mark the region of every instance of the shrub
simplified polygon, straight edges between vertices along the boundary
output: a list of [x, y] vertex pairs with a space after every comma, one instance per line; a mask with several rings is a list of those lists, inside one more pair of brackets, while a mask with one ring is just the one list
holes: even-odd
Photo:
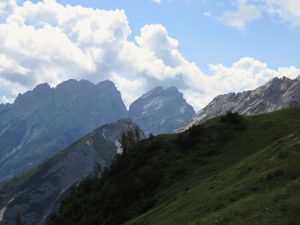
[[227, 122], [236, 124], [241, 122], [242, 120], [242, 118], [238, 112], [233, 112], [230, 110], [231, 111], [227, 111], [225, 115], [221, 117], [221, 121], [223, 122]]
[[150, 139], [150, 140], [154, 138], [154, 135], [151, 133], [150, 132], [148, 139]]
[[180, 133], [177, 137], [176, 141], [177, 143], [181, 148], [182, 150], [183, 148], [185, 149], [190, 147], [194, 145], [204, 133], [205, 132], [205, 128], [201, 125], [194, 125], [186, 131], [182, 133]]
[[198, 137], [202, 135], [202, 133], [203, 135], [205, 130], [204, 127], [201, 125], [194, 125], [188, 130], [189, 136], [190, 137]]

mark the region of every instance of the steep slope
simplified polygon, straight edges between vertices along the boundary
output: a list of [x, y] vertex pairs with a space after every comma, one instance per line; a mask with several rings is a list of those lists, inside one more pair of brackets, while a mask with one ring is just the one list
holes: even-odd
[[240, 93], [231, 93], [223, 95], [218, 96], [203, 109], [188, 123], [177, 130], [176, 132], [181, 132], [196, 124], [198, 124], [208, 119], [225, 114], [227, 111], [231, 111], [238, 112], [244, 115], [255, 115], [263, 113], [270, 112], [281, 109], [300, 104], [300, 76], [296, 79], [292, 80], [288, 78], [284, 77], [280, 79], [276, 77], [266, 84], [252, 91], [248, 91]]
[[61, 200], [69, 191], [69, 189], [85, 177], [91, 174], [95, 167], [96, 163], [104, 167], [108, 166], [117, 152], [118, 141], [122, 132], [138, 128], [131, 120], [121, 120], [111, 124], [105, 125], [95, 130], [60, 153], [53, 158], [47, 161], [29, 173], [12, 181], [0, 186], [0, 191], [2, 198], [0, 196], [0, 204], [1, 208], [7, 208], [4, 210], [3, 225], [14, 225], [16, 216], [18, 212], [22, 215], [22, 220], [28, 225], [40, 225], [45, 223], [48, 216], [56, 210]]
[[4, 113], [8, 110], [9, 110], [10, 105], [8, 104], [0, 104], [0, 115]]
[[143, 141], [132, 147], [131, 151], [115, 160], [109, 170], [105, 172], [101, 178], [93, 179], [81, 184], [71, 196], [62, 206], [59, 214], [51, 219], [48, 225], [95, 225], [115, 225], [119, 224], [136, 225], [229, 225], [268, 225], [272, 224], [289, 225], [299, 224], [300, 214], [300, 106], [262, 115], [249, 117], [242, 117], [234, 113], [229, 113], [225, 116], [216, 118], [180, 134], [162, 135]]
[[57, 152], [66, 147], [79, 138], [90, 132], [94, 129], [104, 124], [123, 118], [127, 118], [127, 111], [123, 102], [120, 94], [112, 82], [106, 81], [100, 83], [96, 85], [84, 80], [78, 81], [70, 80], [60, 84], [56, 88], [52, 88], [47, 84], [43, 84], [38, 86], [33, 90], [18, 96], [14, 103], [10, 105], [1, 105], [0, 110], [0, 181], [19, 174], [53, 155]]
[[144, 95], [131, 104], [129, 111], [130, 116], [144, 131], [147, 134], [154, 133], [152, 134], [170, 133], [170, 132], [184, 124], [195, 115], [193, 108], [189, 105], [183, 97], [182, 93], [179, 92], [176, 87], [172, 87], [165, 89], [158, 87], [153, 89], [149, 92]]

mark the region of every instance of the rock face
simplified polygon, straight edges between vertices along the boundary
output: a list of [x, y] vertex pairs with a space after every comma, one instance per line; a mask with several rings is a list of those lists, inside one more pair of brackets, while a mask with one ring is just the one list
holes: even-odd
[[127, 111], [119, 92], [111, 81], [105, 81], [96, 85], [84, 80], [78, 81], [70, 80], [60, 84], [56, 88], [52, 88], [47, 84], [43, 84], [38, 86], [33, 90], [18, 96], [13, 105], [0, 105], [0, 181], [19, 174], [53, 155], [73, 142], [101, 125], [127, 117]]
[[193, 117], [195, 113], [192, 107], [186, 101], [183, 97], [183, 94], [178, 91], [176, 87], [172, 87], [165, 89], [158, 87], [153, 89], [132, 103], [129, 110], [129, 115], [143, 130], [147, 134], [153, 134], [170, 133], [170, 132], [184, 124]]
[[4, 104], [0, 104], [0, 115], [5, 113], [10, 107], [10, 105], [9, 104], [5, 104], [4, 106]]
[[203, 109], [197, 113], [197, 115], [185, 125], [175, 131], [176, 132], [181, 132], [187, 129], [192, 126], [200, 123], [211, 118], [219, 116], [224, 114], [229, 111], [237, 112], [244, 115], [255, 115], [270, 112], [281, 109], [300, 104], [300, 75], [298, 78], [293, 80], [285, 77], [281, 78], [275, 78], [270, 81], [266, 84], [254, 90], [240, 93], [231, 93], [223, 95], [218, 96]]
[[184, 99], [182, 93], [178, 92], [177, 88], [171, 87], [166, 89], [160, 88], [156, 88], [135, 101], [130, 107], [129, 114], [121, 98], [121, 94], [111, 81], [104, 81], [96, 85], [84, 80], [79, 81], [73, 80], [69, 80], [59, 84], [56, 88], [52, 88], [47, 84], [43, 84], [39, 85], [31, 91], [18, 96], [13, 104], [0, 105], [0, 181], [7, 179], [24, 172], [28, 170], [42, 161], [54, 155], [69, 145], [73, 142], [101, 125], [115, 121], [119, 119], [131, 117], [147, 134], [151, 133], [155, 134], [168, 133], [184, 124], [196, 114], [193, 109]]
[[59, 206], [59, 202], [67, 195], [70, 188], [76, 184], [85, 177], [89, 175], [94, 171], [95, 163], [99, 164], [103, 167], [108, 166], [117, 152], [118, 142], [120, 138], [121, 132], [138, 128], [131, 120], [120, 120], [120, 121], [107, 125], [102, 126], [75, 143], [41, 165], [25, 175], [0, 186], [0, 212], [4, 210], [3, 224], [8, 225], [14, 225], [16, 214], [19, 212], [26, 225], [41, 225], [46, 223], [48, 216], [57, 210]]

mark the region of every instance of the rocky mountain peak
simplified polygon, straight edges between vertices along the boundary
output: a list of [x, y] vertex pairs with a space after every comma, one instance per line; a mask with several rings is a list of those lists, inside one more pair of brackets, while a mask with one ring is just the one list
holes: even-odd
[[44, 83], [37, 85], [33, 90], [33, 92], [37, 92], [46, 91], [52, 88], [50, 86], [48, 83]]
[[144, 130], [146, 134], [152, 133], [154, 134], [167, 133], [171, 132], [173, 128], [178, 127], [182, 124], [189, 120], [195, 113], [193, 109], [186, 101], [176, 87], [172, 87], [164, 89], [161, 87], [156, 87], [132, 103], [129, 109], [129, 116]]
[[277, 77], [271, 80], [265, 84], [253, 90], [240, 93], [231, 93], [223, 95], [218, 96], [211, 101], [206, 107], [199, 111], [195, 117], [191, 119], [188, 123], [175, 131], [176, 132], [181, 132], [196, 124], [198, 124], [211, 118], [219, 116], [224, 114], [228, 111], [233, 111], [238, 112], [245, 115], [255, 115], [263, 113], [270, 112], [281, 109], [300, 104], [300, 81], [299, 77], [295, 79], [290, 79], [286, 77], [279, 78]]
[[81, 87], [86, 86], [94, 86], [90, 81], [84, 80], [79, 80], [79, 81], [74, 79], [70, 79], [65, 81], [64, 81], [56, 86], [56, 89], [69, 89], [78, 87], [83, 86]]
[[286, 84], [288, 85], [292, 83], [294, 81], [290, 79], [284, 76], [285, 77], [280, 78], [276, 77], [271, 80], [264, 85], [260, 87], [267, 89], [268, 88], [281, 86]]
[[116, 87], [114, 83], [112, 81], [108, 80], [105, 80], [101, 82], [96, 85], [97, 87], [102, 88], [109, 88], [116, 89]]
[[77, 139], [96, 128], [106, 123], [110, 123], [119, 119], [128, 117], [128, 113], [119, 92], [111, 81], [106, 81], [102, 82], [97, 85], [85, 80], [68, 80], [52, 88], [47, 84], [43, 84], [39, 85], [31, 91], [19, 95], [13, 104], [8, 107], [1, 107], [0, 112], [0, 156], [0, 180], [17, 174], [29, 168], [59, 151]]
[[161, 87], [156, 87], [150, 90], [150, 91], [146, 93], [142, 96], [139, 98], [142, 98], [140, 99], [145, 98], [149, 96], [158, 95], [164, 91], [165, 90]]
[[37, 85], [34, 89], [23, 94], [19, 94], [15, 100], [14, 104], [20, 104], [24, 103], [27, 104], [31, 101], [36, 101], [42, 98], [44, 98], [52, 92], [52, 90], [48, 83], [44, 83], [42, 84]]
[[170, 93], [180, 93], [177, 88], [178, 87], [172, 86], [166, 89], [166, 91]]

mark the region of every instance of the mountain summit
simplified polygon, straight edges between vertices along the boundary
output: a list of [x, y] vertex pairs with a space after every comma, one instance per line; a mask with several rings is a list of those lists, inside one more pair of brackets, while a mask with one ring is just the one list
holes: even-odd
[[194, 125], [198, 124], [211, 118], [219, 116], [224, 114], [229, 111], [237, 112], [244, 115], [255, 115], [274, 111], [296, 105], [300, 104], [300, 76], [295, 79], [290, 79], [285, 77], [281, 78], [275, 78], [270, 81], [264, 85], [257, 88], [257, 89], [240, 93], [231, 93], [223, 95], [218, 96], [211, 101], [207, 106], [197, 113], [195, 117], [185, 125], [175, 131], [176, 132], [181, 132], [185, 130]]
[[111, 81], [104, 81], [96, 85], [88, 81], [84, 80], [79, 81], [73, 80], [69, 80], [59, 84], [56, 88], [52, 88], [47, 84], [42, 84], [30, 91], [18, 96], [13, 104], [5, 105], [0, 105], [0, 180], [17, 175], [44, 160], [48, 158], [78, 139], [101, 125], [115, 121], [119, 119], [127, 117], [127, 110], [121, 98], [121, 94]]
[[193, 108], [188, 104], [184, 98], [182, 93], [180, 93], [176, 87], [171, 87], [164, 89], [161, 87], [156, 87], [132, 103], [129, 110], [129, 116], [143, 129], [146, 134], [153, 133], [153, 134], [168, 133], [184, 124], [195, 115]]

